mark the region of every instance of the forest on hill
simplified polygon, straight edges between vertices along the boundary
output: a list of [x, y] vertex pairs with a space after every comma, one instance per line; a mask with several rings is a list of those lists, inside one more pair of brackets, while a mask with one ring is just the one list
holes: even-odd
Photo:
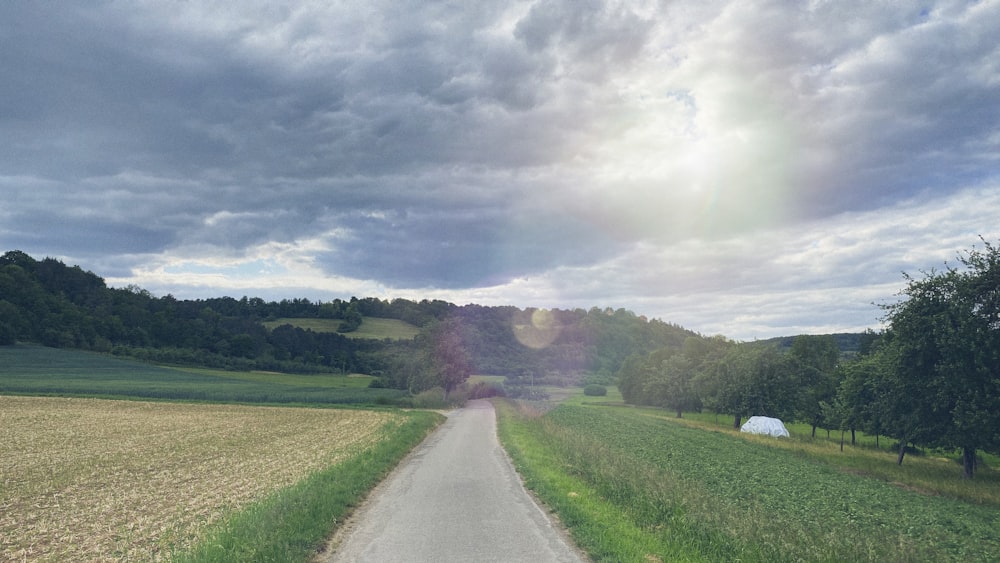
[[[364, 373], [382, 376], [382, 385], [416, 391], [438, 384], [425, 365], [442, 339], [460, 348], [467, 373], [491, 374], [559, 383], [578, 382], [585, 376], [609, 383], [629, 355], [645, 355], [663, 347], [679, 347], [693, 332], [676, 325], [644, 318], [624, 309], [546, 310], [459, 305], [441, 301], [365, 298], [322, 302], [299, 298], [269, 301], [254, 297], [181, 300], [169, 295], [158, 297], [139, 287], [110, 288], [99, 275], [51, 258], [36, 259], [18, 250], [0, 255], [0, 345], [22, 341], [53, 347], [83, 349], [160, 363], [233, 369], [296, 372]], [[367, 317], [397, 319], [420, 328], [414, 339], [357, 339], [348, 337]], [[276, 319], [314, 319], [340, 319], [340, 332], [319, 332], [285, 324], [270, 328]]]

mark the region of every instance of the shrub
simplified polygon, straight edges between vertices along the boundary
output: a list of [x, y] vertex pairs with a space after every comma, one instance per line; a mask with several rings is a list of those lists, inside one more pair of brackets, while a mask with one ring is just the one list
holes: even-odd
[[589, 384], [584, 389], [584, 394], [588, 396], [607, 396], [607, 390], [605, 386], [594, 384]]
[[504, 386], [484, 381], [480, 381], [469, 387], [468, 394], [468, 399], [478, 399], [496, 397], [502, 397], [506, 396]]
[[524, 385], [505, 385], [505, 394], [508, 398], [543, 401], [549, 399], [549, 394], [541, 389]]
[[386, 388], [391, 388], [391, 381], [386, 377], [380, 377], [375, 379], [374, 379], [369, 383], [368, 387], [377, 389]]
[[458, 407], [464, 404], [468, 398], [468, 391], [463, 387], [455, 388], [448, 396], [446, 401], [444, 397], [444, 389], [441, 387], [436, 387], [424, 391], [412, 396], [413, 408], [430, 409], [446, 409]]
[[581, 382], [585, 385], [596, 384], [596, 385], [609, 386], [615, 384], [615, 375], [603, 369], [599, 371], [585, 374]]
[[413, 406], [416, 408], [431, 409], [445, 408], [448, 406], [444, 401], [444, 388], [436, 387], [420, 392], [412, 397]]

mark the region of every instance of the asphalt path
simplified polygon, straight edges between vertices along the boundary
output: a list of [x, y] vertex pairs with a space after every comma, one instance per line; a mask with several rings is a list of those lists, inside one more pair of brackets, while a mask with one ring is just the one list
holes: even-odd
[[489, 401], [470, 401], [467, 406], [454, 412], [370, 497], [333, 539], [330, 552], [319, 561], [343, 563], [350, 562], [463, 562], [582, 562], [586, 560], [527, 492], [497, 439], [495, 412]]

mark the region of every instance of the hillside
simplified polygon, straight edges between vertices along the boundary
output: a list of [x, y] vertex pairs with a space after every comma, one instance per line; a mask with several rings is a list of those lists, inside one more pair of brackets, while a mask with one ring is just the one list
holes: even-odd
[[[871, 333], [835, 333], [821, 336], [832, 336], [842, 354], [851, 355], [859, 353], [866, 345], [870, 345], [871, 341], [875, 335]], [[755, 341], [753, 342], [767, 346], [771, 345], [776, 346], [782, 350], [787, 350], [791, 348], [794, 341], [797, 336], [783, 336]]]
[[659, 320], [650, 320], [623, 309], [536, 310], [511, 307], [458, 306], [444, 301], [367, 298], [318, 302], [297, 298], [269, 302], [254, 297], [181, 300], [169, 295], [158, 297], [139, 287], [111, 288], [100, 276], [48, 257], [39, 261], [18, 250], [0, 255], [0, 345], [22, 342], [57, 348], [88, 350], [163, 364], [197, 366], [244, 371], [258, 370], [292, 373], [350, 373], [381, 374], [384, 385], [412, 391], [434, 385], [436, 374], [429, 358], [438, 339], [452, 338], [473, 373], [543, 378], [562, 383], [576, 382], [588, 374], [609, 382], [629, 356], [646, 354], [665, 347], [676, 348], [696, 333]]
[[[349, 338], [363, 338], [379, 340], [387, 339], [392, 340], [412, 340], [419, 333], [420, 328], [403, 320], [362, 316], [362, 321], [357, 328], [349, 332], [342, 333]], [[333, 319], [301, 318], [280, 318], [272, 321], [264, 321], [264, 326], [271, 330], [286, 324], [299, 328], [319, 333], [341, 333], [342, 320]]]

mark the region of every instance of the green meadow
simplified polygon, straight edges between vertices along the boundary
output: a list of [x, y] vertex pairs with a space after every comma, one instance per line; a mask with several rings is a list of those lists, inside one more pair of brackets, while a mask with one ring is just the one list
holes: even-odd
[[[400, 320], [394, 319], [370, 317], [364, 317], [360, 326], [354, 331], [342, 333], [345, 337], [356, 338], [402, 340], [413, 339], [419, 331], [418, 327]], [[336, 333], [343, 320], [337, 319], [302, 318], [280, 318], [276, 320], [262, 323], [269, 329], [288, 324], [308, 331]]]
[[840, 449], [836, 441], [802, 439], [780, 440], [751, 437], [696, 421], [679, 421], [658, 410], [603, 406], [572, 399], [544, 414], [513, 402], [497, 401], [501, 438], [529, 487], [556, 512], [578, 544], [598, 561], [1000, 561], [1000, 475], [984, 466], [972, 482], [956, 478], [954, 461], [928, 456], [909, 460], [897, 467], [891, 453], [863, 447]]
[[0, 347], [0, 394], [19, 394], [141, 398], [150, 399], [256, 403], [347, 404], [381, 404], [391, 402], [403, 396], [406, 392], [390, 389], [369, 389], [371, 378], [366, 376], [348, 376], [327, 374], [297, 375], [257, 372], [230, 372], [218, 370], [162, 367], [135, 361], [124, 360], [96, 353], [20, 344]]

